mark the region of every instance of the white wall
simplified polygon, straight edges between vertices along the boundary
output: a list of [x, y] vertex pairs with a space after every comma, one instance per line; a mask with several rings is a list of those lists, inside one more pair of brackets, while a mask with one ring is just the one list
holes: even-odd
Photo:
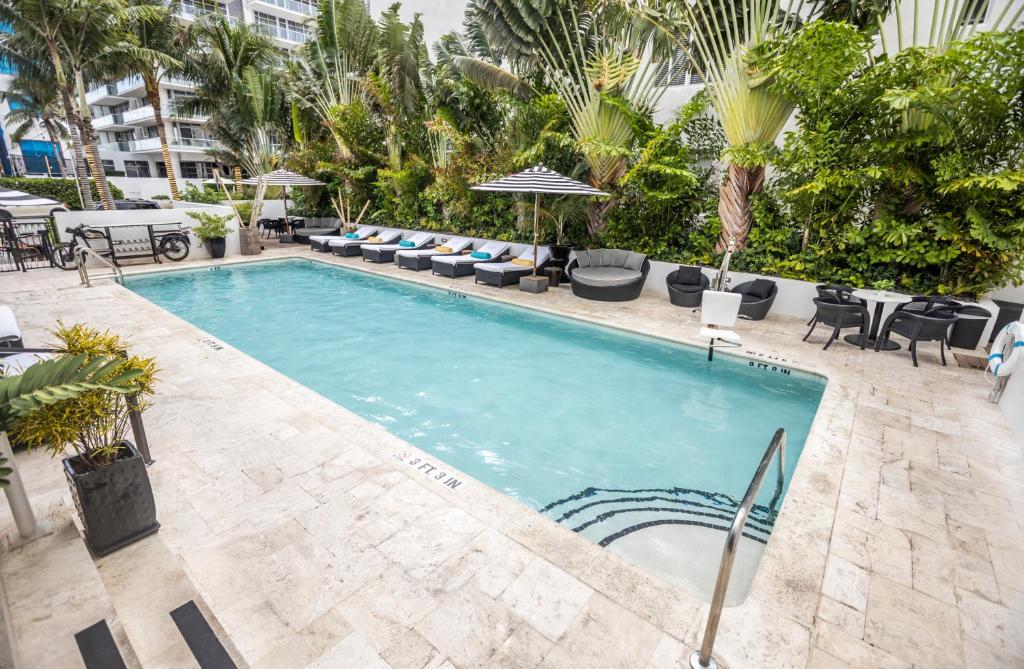
[[[167, 179], [153, 177], [149, 178], [133, 177], [107, 176], [108, 183], [115, 185], [123, 191], [126, 198], [136, 198], [147, 199], [159, 195], [170, 197], [170, 191]], [[202, 180], [184, 179], [178, 179], [179, 189], [184, 189], [186, 184], [192, 184], [201, 189], [203, 188]]]
[[1024, 372], [1018, 372], [1009, 378], [1000, 402], [1000, 407], [1015, 433], [1019, 444], [1024, 447]]
[[[122, 240], [145, 239], [148, 233], [144, 225], [149, 224], [159, 224], [178, 223], [190, 227], [196, 224], [195, 220], [187, 215], [188, 210], [200, 210], [222, 215], [232, 213], [228, 207], [187, 203], [179, 203], [177, 208], [173, 209], [76, 212], [59, 212], [55, 214], [55, 221], [62, 241], [70, 241], [71, 237], [64, 229], [84, 224], [91, 226], [113, 226], [111, 236], [115, 241]], [[237, 223], [233, 220], [228, 223], [231, 232], [226, 239], [227, 245], [226, 256], [240, 255], [240, 245], [237, 230]], [[204, 246], [192, 235], [192, 245], [189, 258], [208, 258], [209, 256]], [[142, 259], [128, 262], [146, 262]]]

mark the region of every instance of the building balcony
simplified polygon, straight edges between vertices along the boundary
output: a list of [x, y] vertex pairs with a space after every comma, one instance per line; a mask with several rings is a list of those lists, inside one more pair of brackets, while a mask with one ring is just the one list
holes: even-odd
[[93, 127], [97, 130], [113, 130], [124, 129], [128, 127], [121, 113], [113, 113], [93, 118]]
[[[127, 111], [122, 114], [124, 123], [128, 125], [151, 125], [155, 123], [155, 116], [153, 108], [150, 104]], [[163, 106], [161, 110], [163, 118], [168, 119], [180, 119], [198, 122], [205, 122], [208, 118], [207, 116], [181, 112], [179, 110], [179, 106], [172, 102]]]
[[291, 29], [285, 26], [257, 23], [256, 26], [266, 34], [290, 47], [297, 45], [304, 44], [309, 38], [309, 33], [304, 31]]
[[[159, 154], [161, 150], [159, 137], [153, 137], [142, 139], [100, 144], [98, 148], [101, 154], [116, 152], [149, 154], [154, 153]], [[209, 149], [219, 146], [219, 142], [213, 139], [201, 138], [169, 137], [168, 142], [168, 147], [171, 152], [192, 153], [204, 153]]]
[[273, 13], [291, 18], [305, 19], [317, 15], [318, 10], [315, 2], [302, 2], [298, 0], [250, 0], [250, 4], [256, 6], [262, 11], [268, 9]]
[[230, 24], [234, 25], [239, 23], [239, 19], [229, 13], [222, 11], [218, 8], [213, 6], [209, 7], [201, 7], [193, 5], [180, 4], [178, 7], [177, 16], [181, 19], [187, 22], [191, 22], [205, 15], [219, 13], [225, 16]]
[[86, 102], [90, 105], [107, 105], [125, 100], [138, 95], [146, 89], [141, 76], [134, 75], [113, 83], [103, 84], [90, 90], [86, 94]]

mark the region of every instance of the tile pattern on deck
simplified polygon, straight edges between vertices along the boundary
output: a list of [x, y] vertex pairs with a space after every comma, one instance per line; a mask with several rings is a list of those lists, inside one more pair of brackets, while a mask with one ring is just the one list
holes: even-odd
[[[689, 592], [673, 588], [469, 477], [457, 493], [431, 482], [394, 457], [417, 449], [229, 347], [210, 349], [200, 331], [119, 286], [78, 287], [73, 274], [38, 272], [0, 276], [3, 300], [15, 309], [31, 343], [40, 343], [56, 318], [82, 320], [130, 334], [139, 351], [158, 355], [164, 378], [146, 423], [157, 461], [150, 470], [163, 526], [151, 552], [172, 554], [244, 661], [254, 667], [298, 666], [388, 668], [683, 667], [702, 630], [708, 607]], [[745, 352], [757, 359], [824, 373], [830, 380], [810, 437], [746, 603], [725, 611], [715, 656], [728, 667], [1024, 667], [1024, 532], [1018, 519], [1024, 509], [1024, 455], [997, 408], [984, 401], [988, 388], [979, 372], [937, 365], [937, 352], [923, 351], [921, 368], [912, 368], [908, 354], [876, 354], [840, 344], [823, 353], [821, 334], [802, 344], [804, 325], [794, 319], [772, 318], [760, 323], [740, 323]], [[316, 254], [317, 259], [698, 345], [696, 316], [653, 296], [619, 305], [582, 301], [563, 288], [538, 296], [396, 269]], [[35, 453], [17, 458], [36, 504], [62, 499], [65, 484], [57, 464]], [[154, 640], [144, 642], [143, 666], [166, 666], [158, 654], [175, 652]], [[311, 255], [308, 251], [275, 249], [265, 255]], [[0, 528], [12, 523], [4, 507]], [[118, 588], [107, 569], [108, 588]]]

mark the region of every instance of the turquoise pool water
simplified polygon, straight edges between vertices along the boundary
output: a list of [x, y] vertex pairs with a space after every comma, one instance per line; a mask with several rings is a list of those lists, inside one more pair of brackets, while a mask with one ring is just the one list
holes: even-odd
[[[711, 547], [728, 521], [776, 427], [788, 432], [787, 481], [794, 470], [826, 383], [812, 374], [752, 368], [746, 360], [720, 355], [710, 364], [701, 350], [306, 260], [281, 260], [201, 270], [174, 271], [127, 279], [126, 285], [135, 292], [457, 468], [588, 537], [656, 570], [678, 553], [679, 531], [712, 533]], [[756, 544], [766, 539], [774, 517], [761, 507], [747, 531]], [[758, 501], [767, 505], [775, 484], [769, 478]], [[668, 576], [693, 581], [693, 574]]]

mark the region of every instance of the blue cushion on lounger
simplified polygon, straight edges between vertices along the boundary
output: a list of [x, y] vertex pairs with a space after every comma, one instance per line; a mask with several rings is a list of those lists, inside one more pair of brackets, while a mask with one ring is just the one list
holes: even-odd
[[346, 239], [347, 238], [354, 239], [359, 238], [359, 235], [354, 232], [350, 232], [345, 234]]
[[481, 259], [492, 259], [492, 254], [480, 251], [474, 251], [470, 254], [472, 258]]
[[409, 240], [403, 240], [399, 242], [399, 246], [405, 247], [407, 248], [411, 248], [416, 246], [416, 242]]

